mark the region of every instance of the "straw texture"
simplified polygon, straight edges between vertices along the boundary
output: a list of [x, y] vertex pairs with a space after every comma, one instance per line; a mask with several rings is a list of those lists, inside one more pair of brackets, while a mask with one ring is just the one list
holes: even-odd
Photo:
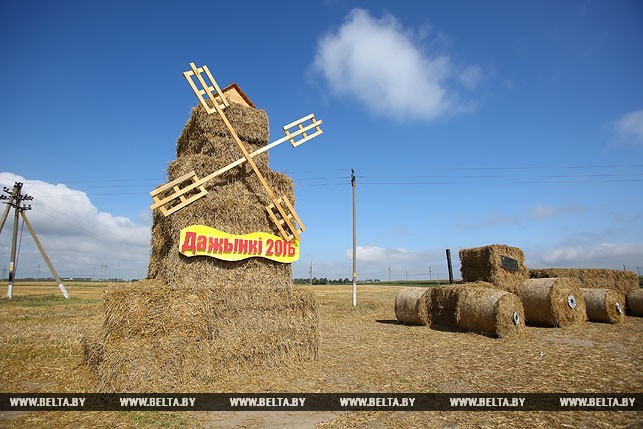
[[[486, 246], [459, 250], [459, 255], [461, 262], [461, 273], [464, 282], [476, 282], [480, 281], [492, 283], [497, 287], [510, 292], [514, 292], [517, 288], [521, 287], [524, 281], [529, 278], [528, 271], [524, 264], [524, 254], [521, 249], [501, 244], [494, 244]], [[503, 267], [502, 262], [502, 256], [517, 260], [517, 271]]]
[[600, 322], [616, 324], [624, 323], [625, 317], [625, 296], [611, 289], [585, 288], [580, 288], [585, 302], [588, 320], [594, 322]]
[[600, 269], [585, 269], [563, 268], [545, 268], [543, 269], [529, 269], [530, 278], [550, 278], [561, 277], [574, 278], [578, 280], [582, 288], [602, 288], [615, 290], [626, 295], [628, 291], [639, 288], [639, 278], [634, 272], [627, 271]]

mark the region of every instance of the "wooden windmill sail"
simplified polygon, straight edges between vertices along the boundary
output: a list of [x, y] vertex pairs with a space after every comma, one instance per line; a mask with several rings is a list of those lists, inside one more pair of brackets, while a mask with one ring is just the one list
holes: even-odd
[[246, 162], [251, 166], [269, 197], [272, 203], [266, 206], [266, 210], [280, 232], [283, 238], [288, 241], [300, 238], [299, 234], [305, 231], [305, 227], [296, 212], [292, 204], [285, 195], [277, 196], [270, 187], [252, 158], [288, 140], [294, 148], [323, 133], [320, 127], [323, 121], [315, 119], [313, 114], [301, 118], [283, 127], [285, 136], [278, 140], [250, 153], [240, 139], [223, 111], [229, 104], [207, 66], [196, 67], [194, 63], [190, 63], [191, 69], [183, 73], [200, 102], [208, 114], [217, 113], [222, 119], [242, 153], [243, 157], [228, 165], [202, 178], [198, 178], [195, 172], [191, 172], [161, 186], [150, 192], [154, 202], [150, 207], [154, 209], [159, 209], [166, 217], [206, 195], [205, 183], [233, 168]]

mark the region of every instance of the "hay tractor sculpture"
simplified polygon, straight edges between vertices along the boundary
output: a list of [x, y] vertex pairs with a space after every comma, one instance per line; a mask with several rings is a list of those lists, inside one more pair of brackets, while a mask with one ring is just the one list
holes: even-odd
[[[286, 241], [300, 240], [300, 233], [305, 232], [305, 227], [296, 212], [292, 204], [285, 195], [278, 197], [269, 186], [252, 158], [267, 151], [280, 144], [289, 141], [294, 148], [323, 133], [320, 127], [322, 121], [315, 118], [314, 114], [307, 115], [283, 127], [285, 136], [251, 153], [246, 148], [239, 138], [224, 112], [229, 103], [206, 65], [197, 68], [194, 63], [190, 63], [191, 70], [185, 71], [183, 74], [204, 108], [208, 114], [218, 113], [242, 152], [243, 157], [228, 165], [202, 178], [197, 177], [196, 172], [191, 172], [156, 188], [150, 192], [154, 202], [150, 207], [152, 210], [159, 209], [164, 216], [168, 216], [194, 202], [207, 194], [204, 184], [231, 169], [246, 162], [250, 165], [262, 184], [272, 203], [265, 207], [269, 215]], [[202, 89], [197, 86], [193, 77], [196, 77]]]

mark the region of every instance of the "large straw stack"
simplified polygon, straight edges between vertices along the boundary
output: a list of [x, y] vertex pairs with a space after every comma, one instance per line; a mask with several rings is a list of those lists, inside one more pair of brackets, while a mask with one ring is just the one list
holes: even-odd
[[643, 316], [643, 289], [639, 288], [639, 289], [630, 290], [627, 294], [627, 306], [628, 314], [635, 316]]
[[299, 288], [249, 287], [242, 288], [222, 286], [187, 288], [174, 288], [154, 280], [144, 280], [131, 285], [114, 285], [106, 290], [103, 300], [105, 315], [101, 330], [84, 339], [85, 360], [96, 374], [100, 391], [175, 391], [188, 384], [208, 384], [223, 373], [235, 373], [251, 366], [274, 366], [311, 360], [316, 358], [318, 351], [318, 307], [313, 293]]
[[[318, 305], [312, 293], [292, 288], [292, 266], [261, 258], [250, 258], [234, 263], [203, 256], [187, 257], [179, 253], [181, 229], [197, 224], [208, 225], [231, 234], [244, 234], [261, 231], [279, 235], [279, 231], [270, 219], [266, 207], [271, 203], [256, 174], [245, 164], [234, 168], [204, 185], [208, 194], [167, 217], [155, 210], [152, 231], [152, 246], [147, 280], [128, 286], [113, 286], [107, 289], [104, 298], [104, 323], [99, 331], [87, 335], [83, 341], [86, 362], [98, 378], [100, 391], [179, 391], [191, 383], [207, 383], [222, 374], [234, 373], [251, 366], [270, 366], [316, 359], [318, 346]], [[168, 173], [170, 181], [194, 170], [200, 179], [244, 156], [218, 114], [208, 115], [200, 105], [195, 107], [177, 143], [177, 159], [169, 165]], [[264, 112], [233, 103], [224, 111], [249, 153], [268, 143], [268, 121]], [[293, 183], [291, 177], [271, 171], [268, 166], [268, 153], [253, 158], [275, 195], [284, 195], [294, 204]]]
[[552, 327], [566, 327], [584, 322], [587, 318], [584, 300], [580, 290], [578, 281], [575, 279], [561, 278], [530, 279], [525, 281], [522, 287], [516, 289], [516, 295], [522, 300], [527, 324]]
[[585, 302], [588, 320], [594, 322], [600, 322], [616, 324], [623, 323], [625, 319], [625, 296], [611, 289], [585, 288], [580, 288]]
[[400, 290], [395, 299], [395, 311], [397, 320], [401, 323], [415, 325], [427, 325], [430, 323], [429, 318], [429, 303], [431, 290], [428, 288], [419, 288], [411, 287]]
[[451, 286], [434, 287], [431, 292], [431, 304], [429, 309], [431, 325], [443, 326], [481, 333], [501, 337], [517, 336], [523, 333], [525, 322], [523, 307], [521, 302], [514, 294], [494, 288], [492, 284], [482, 282]]
[[561, 277], [574, 278], [578, 280], [583, 288], [602, 288], [615, 290], [622, 294], [626, 294], [631, 290], [639, 288], [639, 278], [634, 272], [627, 271], [600, 269], [584, 269], [562, 268], [546, 268], [542, 269], [529, 269], [530, 278], [550, 278]]
[[[529, 278], [528, 271], [524, 264], [524, 254], [521, 249], [501, 244], [494, 244], [481, 247], [465, 249], [461, 249], [459, 252], [461, 263], [461, 273], [464, 282], [476, 282], [480, 281], [492, 283], [497, 287], [506, 291], [513, 292], [522, 285], [525, 280]], [[507, 258], [515, 260], [517, 265], [516, 270], [503, 266], [503, 260], [508, 260]]]

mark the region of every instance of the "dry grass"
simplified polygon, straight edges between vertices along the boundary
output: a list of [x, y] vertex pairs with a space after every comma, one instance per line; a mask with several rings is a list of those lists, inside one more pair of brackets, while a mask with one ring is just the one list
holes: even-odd
[[[643, 318], [627, 317], [623, 325], [589, 323], [564, 329], [526, 327], [523, 337], [498, 340], [481, 335], [397, 324], [394, 311], [394, 298], [401, 287], [358, 286], [358, 308], [352, 308], [350, 286], [312, 287], [320, 304], [320, 348], [318, 361], [267, 369], [253, 369], [241, 375], [225, 375], [208, 385], [194, 385], [193, 392], [593, 392], [640, 392], [643, 387], [640, 349]], [[640, 414], [629, 412], [442, 412], [258, 413], [184, 412], [180, 413], [124, 412], [39, 412], [13, 415], [0, 421], [0, 427], [14, 428], [39, 427], [49, 428], [68, 427], [181, 427], [228, 428], [295, 427], [302, 421], [323, 423], [323, 428], [375, 427], [640, 427]], [[3, 327], [0, 337], [0, 388], [6, 392], [94, 392], [98, 390], [82, 364], [81, 327], [101, 324], [100, 289], [65, 284], [75, 299], [69, 302], [61, 298], [55, 285], [35, 288], [17, 284], [13, 302], [0, 301], [0, 321]]]

